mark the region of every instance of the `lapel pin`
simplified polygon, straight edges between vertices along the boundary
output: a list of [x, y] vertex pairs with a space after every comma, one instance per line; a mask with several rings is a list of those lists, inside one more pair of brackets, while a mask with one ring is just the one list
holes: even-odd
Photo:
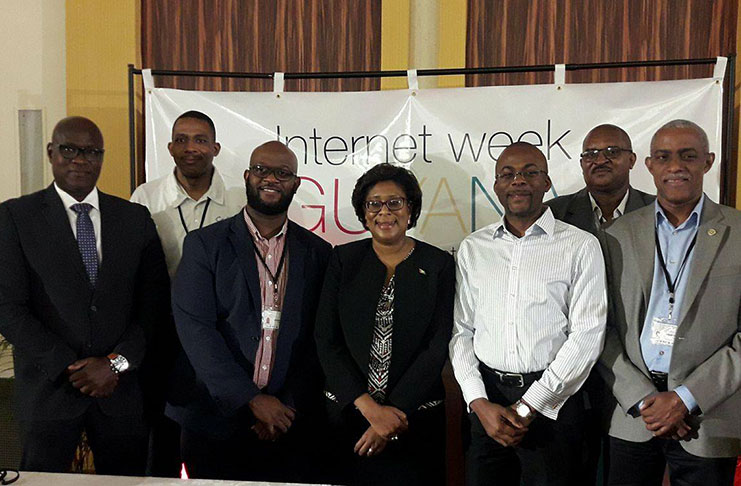
[[423, 275], [426, 275], [426, 273], [422, 268], [418, 268], [419, 273]]
[[716, 235], [717, 231], [713, 228], [709, 228], [711, 229], [708, 229], [707, 233], [709, 236], [713, 236]]

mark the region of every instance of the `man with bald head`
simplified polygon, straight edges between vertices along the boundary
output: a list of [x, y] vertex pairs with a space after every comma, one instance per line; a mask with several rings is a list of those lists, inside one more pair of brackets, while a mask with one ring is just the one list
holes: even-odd
[[[630, 186], [630, 171], [634, 166], [636, 158], [629, 135], [620, 127], [609, 124], [602, 124], [591, 129], [584, 139], [580, 161], [585, 187], [576, 193], [560, 196], [546, 202], [556, 218], [596, 235], [604, 227], [622, 215], [653, 203], [655, 197]], [[584, 386], [584, 391], [587, 396], [586, 407], [587, 430], [583, 447], [583, 471], [581, 485], [587, 486], [596, 484], [600, 456], [603, 450], [607, 451], [609, 443], [605, 428], [605, 411], [608, 406], [609, 394], [597, 371], [593, 370]]]
[[104, 156], [103, 136], [95, 124], [84, 117], [69, 117], [57, 123], [47, 150], [55, 181], [47, 189], [0, 204], [0, 332], [14, 345], [15, 367], [15, 415], [20, 424], [23, 448], [21, 468], [26, 470], [68, 472], [83, 429], [86, 433], [94, 456], [96, 472], [103, 474], [143, 475], [146, 463], [147, 439], [139, 374], [152, 328], [167, 318], [169, 283], [162, 249], [149, 213], [143, 207], [106, 194], [96, 188]]
[[602, 124], [589, 131], [583, 142], [580, 164], [586, 187], [575, 193], [558, 197], [547, 202], [556, 218], [595, 234], [601, 227], [624, 214], [652, 203], [654, 197], [630, 186], [630, 171], [636, 162], [636, 156], [632, 149], [631, 139], [623, 129], [614, 125]]
[[651, 139], [651, 151], [645, 162], [657, 189], [656, 203], [620, 218], [605, 231], [606, 255], [611, 277], [610, 290], [612, 305], [604, 351], [597, 366], [618, 402], [611, 411], [609, 485], [661, 485], [667, 464], [672, 485], [732, 485], [737, 455], [741, 454], [741, 265], [741, 212], [715, 203], [703, 194], [703, 177], [715, 161], [703, 129], [689, 120], [674, 120], [661, 127]]
[[185, 352], [184, 361], [191, 366], [193, 384], [181, 402], [168, 404], [167, 414], [182, 425], [181, 451], [189, 476], [197, 478], [289, 482], [318, 482], [322, 433], [318, 429], [322, 401], [321, 376], [313, 340], [314, 319], [322, 282], [331, 247], [319, 237], [287, 219], [287, 211], [300, 183], [297, 160], [293, 152], [279, 141], [270, 141], [256, 148], [251, 155], [249, 167], [244, 173], [248, 205], [235, 216], [188, 234], [173, 288], [173, 310], [177, 329]]
[[454, 372], [470, 412], [471, 441], [466, 454], [466, 484], [471, 485], [576, 485], [580, 476], [580, 447], [583, 435], [584, 401], [579, 391], [601, 351], [607, 309], [604, 263], [597, 239], [588, 233], [555, 219], [550, 209], [543, 204], [543, 196], [551, 187], [546, 159], [536, 147], [519, 141], [505, 149], [496, 163], [494, 190], [505, 212], [502, 220], [470, 234], [459, 247], [454, 330], [450, 351]]

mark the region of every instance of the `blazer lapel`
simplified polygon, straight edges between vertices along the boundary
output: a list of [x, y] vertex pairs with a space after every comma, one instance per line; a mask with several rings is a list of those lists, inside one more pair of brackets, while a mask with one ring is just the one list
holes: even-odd
[[288, 371], [290, 360], [293, 350], [293, 344], [300, 335], [302, 323], [302, 315], [303, 293], [306, 280], [305, 275], [307, 250], [298, 239], [295, 227], [291, 229], [293, 225], [290, 221], [286, 237], [288, 248], [288, 272], [286, 286], [286, 294], [284, 298], [281, 315], [280, 328], [277, 341], [271, 383], [282, 386]]
[[[77, 242], [71, 229], [68, 216], [61, 200], [55, 189], [52, 185], [47, 188], [44, 197], [44, 203], [42, 207], [42, 213], [45, 217], [48, 230], [50, 234], [56, 235], [53, 242], [55, 253], [57, 253], [62, 260], [55, 262], [60, 268], [65, 267], [74, 268], [79, 277], [91, 287], [87, 273], [85, 269]], [[62, 262], [68, 261], [67, 265]]]
[[585, 188], [576, 193], [571, 203], [568, 208], [565, 220], [570, 223], [579, 228], [594, 234], [598, 231], [594, 221], [594, 214], [589, 197], [588, 190]]
[[243, 275], [246, 281], [254, 304], [254, 308], [258, 318], [258, 322], [261, 322], [261, 293], [253, 240], [249, 234], [247, 226], [243, 219], [243, 213], [241, 212], [232, 218], [231, 227], [231, 231], [229, 239], [238, 258]]
[[697, 240], [693, 255], [686, 288], [682, 301], [679, 326], [682, 324], [697, 296], [700, 288], [707, 275], [718, 252], [725, 234], [728, 230], [728, 226], [722, 222], [723, 217], [715, 203], [706, 198], [704, 204], [700, 222], [697, 232]]
[[[632, 226], [630, 231], [635, 258], [643, 297], [643, 311], [649, 300], [653, 279], [653, 273], [656, 249], [655, 246], [655, 240], [652, 233], [655, 231], [654, 210], [648, 210], [641, 213], [636, 224]], [[642, 316], [636, 316], [639, 322], [639, 328], [642, 328], [643, 323]]]
[[100, 264], [96, 288], [96, 292], [106, 283], [108, 275], [117, 275], [115, 268], [118, 262], [124, 261], [119, 255], [120, 252], [129, 250], [116, 243], [129, 240], [126, 234], [127, 225], [123, 224], [118, 213], [115, 211], [115, 206], [110, 204], [110, 200], [107, 195], [99, 191], [99, 198], [101, 222], [101, 251], [102, 255], [99, 255]]

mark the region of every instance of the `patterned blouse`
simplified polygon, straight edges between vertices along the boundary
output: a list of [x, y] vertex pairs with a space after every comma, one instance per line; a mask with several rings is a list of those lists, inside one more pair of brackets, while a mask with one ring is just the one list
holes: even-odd
[[391, 360], [393, 324], [393, 312], [395, 281], [395, 274], [382, 290], [377, 306], [370, 355], [368, 381], [368, 392], [377, 403], [381, 404], [385, 402], [389, 368]]

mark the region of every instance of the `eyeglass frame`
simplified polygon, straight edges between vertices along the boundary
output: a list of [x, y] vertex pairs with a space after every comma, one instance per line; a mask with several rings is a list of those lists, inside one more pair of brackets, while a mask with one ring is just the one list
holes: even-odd
[[[628, 149], [616, 146], [610, 146], [599, 149], [590, 149], [583, 151], [580, 155], [581, 160], [583, 160], [588, 163], [596, 162], [601, 154], [608, 160], [613, 160], [621, 155], [624, 151], [632, 154], [634, 153], [632, 149]], [[618, 152], [615, 156], [610, 156], [605, 152], [608, 150], [614, 150], [617, 148]], [[585, 154], [591, 153], [595, 154], [593, 159], [585, 158]]]
[[[73, 145], [63, 144], [52, 142], [51, 145], [56, 146], [60, 156], [66, 160], [73, 160], [81, 154], [86, 161], [94, 163], [101, 162], [105, 153], [105, 149], [92, 147], [86, 148], [80, 147]], [[63, 151], [65, 149], [73, 150], [75, 152], [70, 156], [65, 155]], [[91, 160], [90, 155], [96, 156]]]
[[529, 182], [536, 179], [541, 173], [547, 176], [548, 174], [547, 170], [537, 169], [530, 170], [515, 171], [511, 173], [503, 173], [495, 174], [495, 182], [506, 182], [511, 183], [515, 181], [518, 175], [524, 180]]
[[[14, 483], [19, 479], [20, 475], [19, 471], [16, 469], [0, 469], [0, 485], [8, 485]], [[10, 476], [10, 474], [14, 474], [14, 476]]]
[[[253, 174], [260, 179], [264, 179], [272, 175], [277, 180], [281, 182], [287, 182], [297, 177], [297, 174], [283, 168], [272, 168], [257, 164], [258, 165], [251, 166], [247, 169], [251, 175]], [[290, 175], [284, 178], [278, 175], [278, 171], [282, 171]], [[260, 175], [253, 170], [255, 169], [263, 170], [267, 171], [264, 175]]]
[[[393, 197], [386, 200], [373, 199], [367, 200], [362, 204], [366, 212], [374, 213], [374, 214], [378, 213], [382, 210], [384, 206], [391, 212], [401, 211], [405, 207], [409, 206], [409, 201], [404, 197]], [[401, 200], [402, 202], [401, 206], [397, 209], [393, 209], [389, 207], [388, 203], [395, 200]], [[368, 206], [374, 203], [380, 203], [381, 205], [377, 210], [373, 210]]]

